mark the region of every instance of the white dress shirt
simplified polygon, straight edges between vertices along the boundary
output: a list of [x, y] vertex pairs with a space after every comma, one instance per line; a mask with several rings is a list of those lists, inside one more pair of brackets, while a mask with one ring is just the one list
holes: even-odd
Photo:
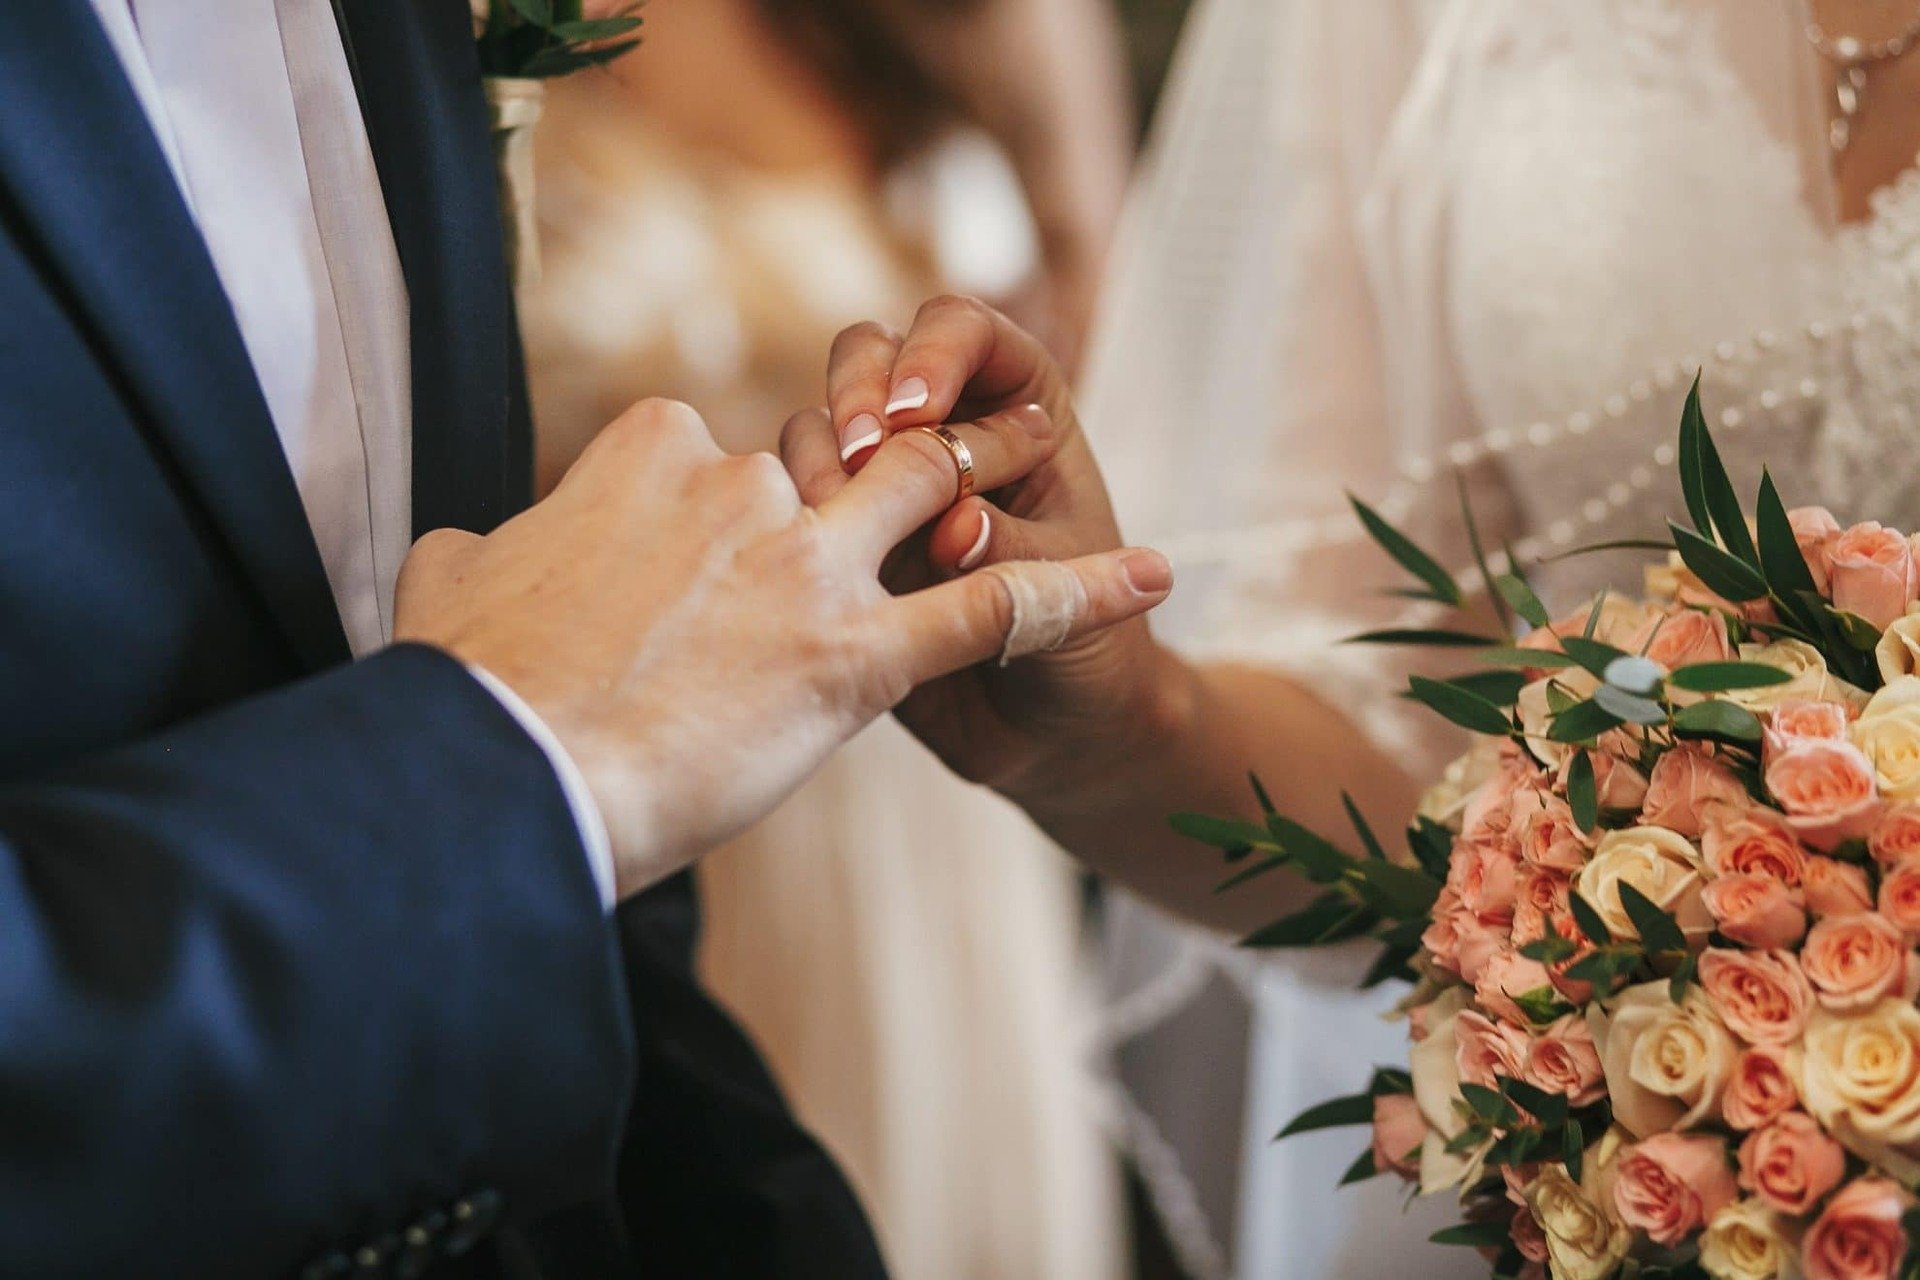
[[[411, 543], [411, 372], [406, 288], [354, 84], [330, 0], [215, 5], [204, 0], [92, 0], [211, 254], [289, 463], [353, 652], [360, 657], [392, 641], [394, 584]], [[473, 674], [500, 700], [548, 755], [571, 804], [605, 902], [613, 901], [612, 861], [603, 822], [578, 770], [545, 724], [506, 685], [477, 668]]]

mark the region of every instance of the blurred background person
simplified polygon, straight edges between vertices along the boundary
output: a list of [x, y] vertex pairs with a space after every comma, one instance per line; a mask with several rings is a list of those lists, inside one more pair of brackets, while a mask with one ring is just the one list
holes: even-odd
[[[771, 448], [788, 413], [824, 401], [824, 356], [836, 331], [874, 315], [905, 325], [923, 298], [958, 289], [998, 299], [1071, 360], [1081, 344], [1130, 162], [1133, 124], [1110, 0], [661, 0], [647, 6], [642, 48], [607, 71], [554, 84], [537, 140], [544, 276], [522, 299], [543, 488], [553, 485], [599, 426], [636, 399], [655, 394], [693, 402], [731, 452]], [[861, 738], [760, 828], [703, 864], [705, 976], [761, 1046], [799, 1114], [838, 1157], [868, 1208], [893, 1270], [909, 1280], [1100, 1280], [1125, 1274], [1125, 1231], [1114, 1161], [1091, 1106], [1085, 1050], [1096, 1015], [1081, 962], [1074, 876], [1012, 807], [954, 780], [890, 721]]]

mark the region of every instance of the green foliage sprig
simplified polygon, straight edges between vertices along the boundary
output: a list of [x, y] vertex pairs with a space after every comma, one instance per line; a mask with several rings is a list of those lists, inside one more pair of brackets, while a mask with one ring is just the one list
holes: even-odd
[[642, 24], [636, 3], [614, 16], [592, 20], [583, 17], [583, 0], [487, 0], [484, 20], [476, 10], [477, 40], [483, 74], [490, 77], [521, 78], [551, 78], [606, 64], [641, 43], [633, 34]]

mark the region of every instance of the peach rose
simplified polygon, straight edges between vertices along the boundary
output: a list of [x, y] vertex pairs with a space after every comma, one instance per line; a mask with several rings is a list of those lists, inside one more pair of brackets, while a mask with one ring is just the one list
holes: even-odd
[[1807, 1114], [1795, 1111], [1784, 1114], [1747, 1136], [1738, 1150], [1739, 1186], [1784, 1214], [1796, 1216], [1806, 1213], [1840, 1182], [1845, 1170], [1846, 1152]]
[[1565, 801], [1549, 795], [1539, 795], [1534, 802], [1519, 808], [1518, 842], [1522, 859], [1533, 866], [1549, 868], [1571, 874], [1586, 864], [1591, 842], [1575, 823], [1571, 809]]
[[[1617, 730], [1599, 739], [1603, 749], [1585, 752], [1593, 768], [1599, 805], [1604, 810], [1637, 811], [1644, 801], [1648, 781], [1646, 775], [1616, 752], [1637, 753], [1637, 744]], [[1564, 791], [1572, 758], [1570, 753], [1560, 764], [1556, 776], [1559, 787]]]
[[1904, 675], [1891, 681], [1873, 695], [1850, 728], [1850, 739], [1870, 762], [1876, 787], [1882, 799], [1900, 803], [1920, 801], [1920, 676]]
[[1552, 996], [1553, 990], [1547, 969], [1538, 962], [1520, 955], [1515, 949], [1507, 948], [1496, 952], [1481, 969], [1474, 983], [1476, 1000], [1480, 1007], [1497, 1018], [1522, 1028], [1531, 1027], [1531, 1020], [1516, 1002], [1516, 998], [1536, 993]]
[[1681, 607], [1649, 620], [1625, 647], [1628, 651], [1641, 654], [1671, 671], [1689, 665], [1730, 660], [1734, 654], [1724, 615], [1718, 612]]
[[1532, 1264], [1546, 1263], [1550, 1254], [1545, 1232], [1533, 1215], [1531, 1210], [1523, 1203], [1514, 1210], [1509, 1229], [1509, 1235], [1522, 1257]]
[[1808, 1280], [1893, 1280], [1906, 1254], [1907, 1242], [1901, 1219], [1914, 1200], [1898, 1184], [1884, 1177], [1860, 1177], [1836, 1194], [1807, 1233], [1802, 1243], [1802, 1263]]
[[1622, 905], [1619, 884], [1629, 883], [1654, 904], [1673, 915], [1689, 936], [1705, 936], [1713, 921], [1700, 900], [1703, 881], [1701, 855], [1685, 837], [1661, 826], [1637, 826], [1605, 833], [1598, 842], [1593, 856], [1576, 878], [1575, 889], [1590, 903], [1615, 938], [1638, 939], [1638, 931]]
[[1887, 808], [1868, 838], [1869, 850], [1876, 861], [1883, 867], [1894, 866], [1920, 853], [1920, 806], [1900, 805]]
[[1920, 960], [1908, 948], [1897, 926], [1882, 916], [1865, 912], [1824, 918], [1810, 929], [1799, 960], [1823, 1007], [1843, 1012], [1863, 1008], [1891, 995], [1904, 994], [1909, 1000], [1920, 986]]
[[1419, 1153], [1428, 1132], [1428, 1126], [1414, 1097], [1410, 1094], [1386, 1094], [1373, 1098], [1372, 1148], [1375, 1167], [1380, 1172], [1393, 1172], [1411, 1181], [1417, 1174]]
[[1801, 885], [1807, 856], [1784, 818], [1772, 811], [1749, 805], [1723, 805], [1708, 806], [1701, 844], [1707, 864], [1717, 875], [1752, 874], [1767, 876], [1791, 888]]
[[1654, 1242], [1670, 1246], [1680, 1244], [1737, 1197], [1735, 1178], [1728, 1166], [1725, 1140], [1716, 1136], [1660, 1133], [1624, 1150], [1619, 1159], [1614, 1187], [1614, 1204], [1624, 1225], [1644, 1232]]
[[1699, 981], [1716, 1013], [1730, 1030], [1750, 1044], [1788, 1045], [1797, 1040], [1805, 1029], [1813, 1002], [1813, 993], [1793, 954], [1788, 951], [1739, 951], [1711, 948], [1701, 954], [1698, 966]]
[[1801, 1071], [1796, 1051], [1772, 1045], [1757, 1045], [1743, 1051], [1735, 1062], [1722, 1099], [1723, 1118], [1735, 1129], [1753, 1130], [1793, 1108], [1800, 1101], [1795, 1081]]
[[1668, 982], [1656, 981], [1625, 989], [1611, 1001], [1611, 1010], [1590, 1006], [1589, 1025], [1599, 1050], [1615, 1120], [1633, 1136], [1643, 1138], [1667, 1131], [1693, 1127], [1714, 1118], [1740, 1048], [1718, 1017], [1704, 994], [1691, 986], [1680, 1004], [1671, 1001]]
[[1663, 754], [1652, 770], [1641, 819], [1643, 823], [1670, 829], [1690, 837], [1699, 837], [1704, 829], [1706, 808], [1716, 805], [1744, 805], [1750, 799], [1743, 783], [1704, 748], [1690, 744]]
[[1859, 615], [1880, 630], [1902, 616], [1920, 588], [1912, 547], [1905, 536], [1876, 522], [1863, 522], [1844, 531], [1827, 546], [1831, 599], [1836, 608]]
[[1454, 844], [1446, 886], [1452, 888], [1465, 908], [1486, 921], [1509, 921], [1514, 907], [1520, 863], [1517, 847], [1511, 839], [1492, 835], [1483, 835], [1476, 837], [1463, 837]]
[[1466, 1010], [1459, 1015], [1454, 1030], [1457, 1047], [1457, 1069], [1460, 1080], [1492, 1088], [1498, 1088], [1497, 1077], [1523, 1078], [1530, 1045], [1530, 1037], [1526, 1031], [1510, 1024], [1496, 1022], [1473, 1010]]
[[1817, 855], [1808, 858], [1803, 883], [1803, 891], [1807, 908], [1816, 916], [1843, 915], [1872, 910], [1873, 903], [1864, 867]]
[[1442, 887], [1431, 909], [1429, 922], [1421, 937], [1421, 944], [1441, 967], [1456, 973], [1460, 970], [1458, 954], [1461, 918], [1468, 914], [1451, 888]]
[[1586, 1023], [1579, 1015], [1569, 1014], [1554, 1022], [1533, 1039], [1529, 1047], [1525, 1081], [1548, 1092], [1565, 1096], [1573, 1107], [1587, 1106], [1605, 1096], [1605, 1083], [1598, 1048]]
[[1846, 1148], [1902, 1180], [1920, 1179], [1920, 1094], [1920, 1012], [1909, 1001], [1895, 997], [1844, 1015], [1816, 1009], [1803, 1044], [1802, 1094], [1808, 1111]]
[[1808, 926], [1799, 891], [1763, 874], [1731, 873], [1710, 882], [1703, 888], [1702, 901], [1714, 918], [1719, 931], [1740, 944], [1762, 950], [1782, 949], [1799, 941]]
[[1479, 917], [1469, 912], [1460, 914], [1457, 921], [1458, 935], [1456, 954], [1460, 976], [1470, 984], [1478, 981], [1488, 963], [1509, 945], [1506, 926], [1502, 924], [1490, 925]]
[[1876, 823], [1882, 804], [1876, 789], [1873, 763], [1853, 744], [1804, 738], [1779, 751], [1765, 767], [1765, 784], [1802, 840], [1818, 849], [1829, 850], [1845, 840], [1866, 835]]
[[1911, 942], [1920, 935], [1920, 863], [1907, 862], [1896, 865], [1885, 873], [1879, 888], [1879, 912]]
[[1783, 1220], [1758, 1200], [1746, 1199], [1725, 1207], [1710, 1220], [1700, 1243], [1700, 1264], [1714, 1280], [1797, 1280], [1796, 1258]]
[[1550, 921], [1559, 937], [1577, 940], [1580, 936], [1569, 905], [1571, 879], [1562, 872], [1536, 866], [1526, 866], [1521, 872], [1512, 927], [1512, 937], [1515, 944], [1523, 946], [1546, 936], [1546, 926]]
[[1825, 596], [1830, 589], [1830, 547], [1843, 530], [1830, 511], [1823, 507], [1805, 507], [1789, 510], [1788, 517], [1799, 548], [1820, 593]]
[[1851, 719], [1848, 706], [1834, 702], [1794, 699], [1782, 703], [1774, 709], [1768, 728], [1774, 734], [1784, 738], [1815, 738], [1837, 740], [1845, 739]]

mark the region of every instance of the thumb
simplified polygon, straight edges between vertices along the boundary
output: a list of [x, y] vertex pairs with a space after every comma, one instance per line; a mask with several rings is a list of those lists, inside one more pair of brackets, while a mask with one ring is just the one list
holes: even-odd
[[903, 664], [914, 685], [996, 657], [1004, 664], [1029, 654], [1048, 650], [1148, 612], [1167, 598], [1172, 588], [1172, 567], [1159, 552], [1143, 549], [1123, 549], [1061, 562], [1034, 560], [995, 564], [968, 576], [900, 598], [892, 604]]

